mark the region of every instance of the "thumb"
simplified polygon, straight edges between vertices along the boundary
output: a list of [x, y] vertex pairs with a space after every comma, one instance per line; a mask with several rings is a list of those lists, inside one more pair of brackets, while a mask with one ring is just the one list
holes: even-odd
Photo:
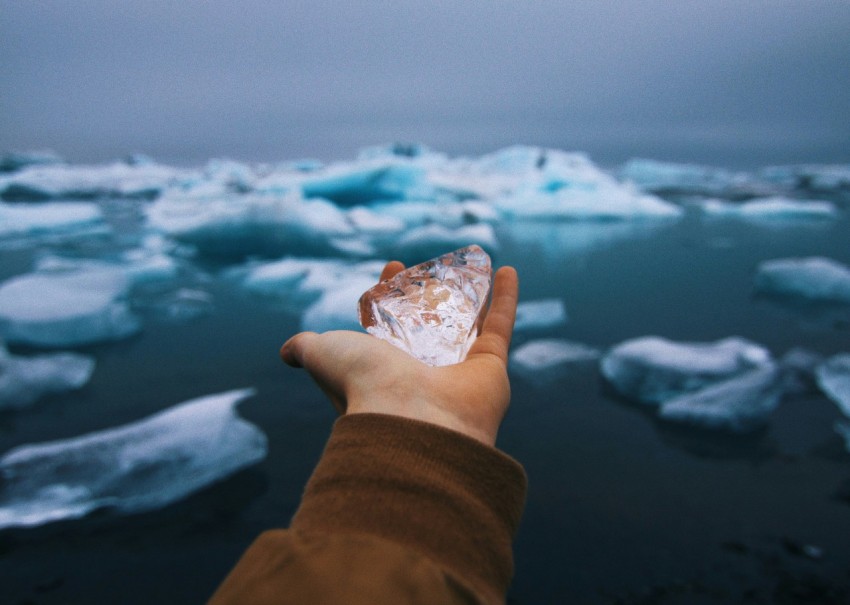
[[314, 339], [318, 334], [314, 332], [301, 332], [288, 339], [282, 346], [280, 350], [280, 357], [287, 365], [297, 368], [304, 368], [304, 363], [305, 349], [310, 348], [310, 340]]

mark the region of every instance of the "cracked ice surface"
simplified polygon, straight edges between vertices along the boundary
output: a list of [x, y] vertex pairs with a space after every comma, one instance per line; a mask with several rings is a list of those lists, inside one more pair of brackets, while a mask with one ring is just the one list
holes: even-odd
[[371, 334], [389, 342], [423, 362], [433, 366], [450, 365], [464, 360], [476, 337], [476, 322], [487, 300], [491, 283], [491, 265], [489, 256], [480, 247], [472, 245], [441, 256], [405, 270], [365, 292], [359, 302], [359, 316], [361, 325]]

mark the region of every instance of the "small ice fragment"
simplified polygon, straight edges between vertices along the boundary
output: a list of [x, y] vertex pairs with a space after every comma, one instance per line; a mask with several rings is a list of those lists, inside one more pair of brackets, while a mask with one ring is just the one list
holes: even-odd
[[564, 366], [573, 363], [595, 360], [599, 357], [600, 353], [597, 349], [582, 344], [559, 339], [538, 339], [526, 343], [516, 348], [511, 354], [510, 359], [512, 366], [524, 372], [529, 372], [541, 371]]
[[798, 297], [813, 300], [844, 302], [850, 303], [850, 268], [832, 259], [820, 257], [809, 257], [805, 258], [791, 258], [766, 261], [759, 265], [755, 279], [756, 290], [767, 294]]
[[487, 301], [491, 283], [491, 265], [489, 256], [479, 246], [471, 245], [409, 268], [366, 291], [359, 300], [359, 317], [361, 325], [371, 334], [389, 342], [423, 362], [433, 366], [449, 365], [463, 361], [477, 335], [477, 321]]
[[515, 324], [514, 329], [518, 331], [527, 329], [540, 328], [548, 328], [564, 324], [567, 320], [567, 314], [563, 302], [559, 299], [543, 299], [534, 301], [520, 302], [517, 307]]
[[95, 366], [95, 360], [90, 357], [73, 353], [55, 353], [24, 357], [9, 354], [0, 342], [0, 410], [20, 409], [29, 406], [45, 395], [77, 389], [85, 385], [91, 376]]
[[824, 393], [838, 405], [844, 415], [850, 418], [850, 353], [842, 353], [831, 357], [817, 367], [815, 372], [817, 383]]

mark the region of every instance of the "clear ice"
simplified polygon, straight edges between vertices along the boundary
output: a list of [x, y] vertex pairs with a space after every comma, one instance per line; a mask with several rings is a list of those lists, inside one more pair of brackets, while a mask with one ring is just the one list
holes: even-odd
[[477, 321], [487, 301], [491, 285], [491, 262], [486, 252], [478, 246], [472, 245], [438, 257], [405, 270], [367, 290], [359, 299], [359, 320], [367, 332], [396, 346], [428, 365], [441, 366], [458, 363], [464, 360], [477, 335]]

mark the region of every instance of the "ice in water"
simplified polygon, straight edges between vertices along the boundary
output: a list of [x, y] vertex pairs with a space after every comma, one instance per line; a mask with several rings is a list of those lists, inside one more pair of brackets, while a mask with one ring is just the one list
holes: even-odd
[[450, 365], [464, 360], [477, 335], [476, 323], [486, 303], [491, 285], [491, 262], [486, 252], [478, 246], [472, 245], [438, 257], [407, 269], [366, 291], [359, 300], [359, 317], [361, 325], [371, 334], [389, 342], [423, 362], [433, 366]]

